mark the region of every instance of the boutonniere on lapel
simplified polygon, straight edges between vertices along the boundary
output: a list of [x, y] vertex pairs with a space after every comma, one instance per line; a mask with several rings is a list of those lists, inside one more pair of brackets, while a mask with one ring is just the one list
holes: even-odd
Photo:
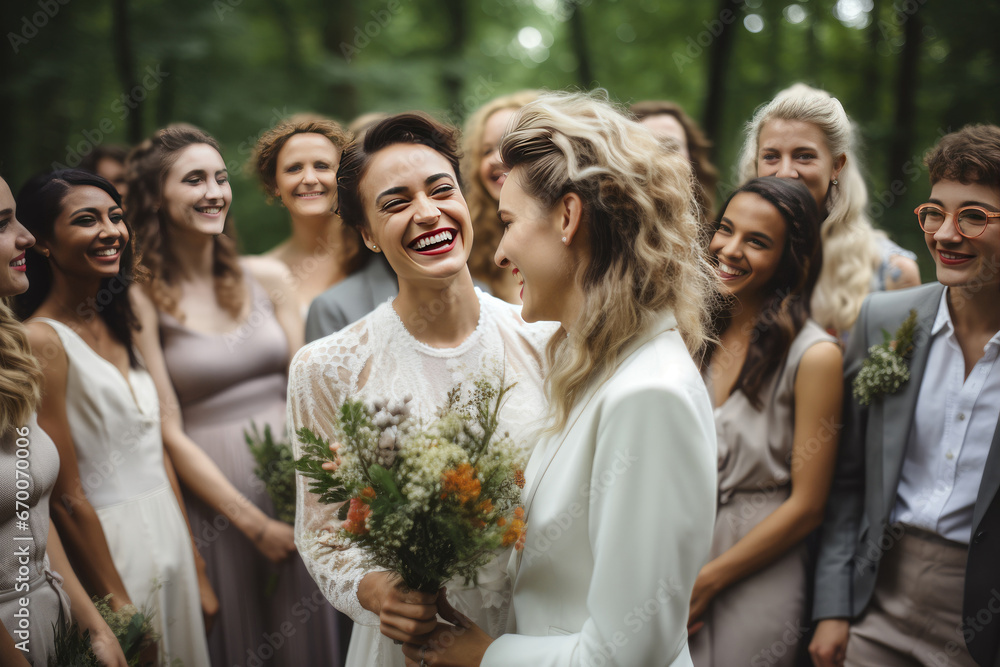
[[891, 338], [888, 331], [883, 329], [884, 342], [870, 347], [868, 356], [863, 362], [862, 367], [853, 383], [853, 395], [861, 405], [870, 405], [874, 399], [896, 393], [910, 378], [908, 360], [913, 350], [913, 341], [916, 330], [917, 311], [912, 309], [907, 317]]

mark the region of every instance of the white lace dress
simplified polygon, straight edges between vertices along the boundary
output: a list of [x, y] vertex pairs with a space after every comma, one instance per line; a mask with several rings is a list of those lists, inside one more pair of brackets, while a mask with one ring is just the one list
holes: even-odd
[[[520, 317], [518, 308], [477, 290], [481, 313], [476, 329], [459, 347], [443, 349], [427, 346], [409, 335], [389, 301], [350, 327], [307, 345], [292, 360], [289, 383], [288, 419], [290, 434], [305, 426], [324, 439], [330, 439], [332, 421], [345, 398], [401, 400], [406, 394], [415, 398], [410, 407], [418, 418], [431, 418], [446, 399], [447, 392], [461, 382], [471, 389], [471, 380], [505, 363], [505, 380], [518, 382], [501, 414], [501, 427], [529, 449], [535, 445], [544, 409], [541, 372], [544, 345], [555, 330], [554, 324], [526, 324]], [[336, 506], [319, 504], [308, 490], [308, 480], [298, 477], [296, 543], [306, 566], [328, 600], [355, 621], [346, 667], [404, 667], [402, 650], [379, 632], [379, 617], [361, 606], [356, 593], [362, 577], [371, 571], [358, 548], [338, 549], [329, 546], [330, 527], [336, 524]], [[448, 584], [448, 601], [495, 637], [505, 630], [510, 594], [505, 568], [510, 552], [503, 552], [480, 572], [479, 586], [467, 590], [457, 581]], [[296, 457], [301, 455], [300, 443], [292, 436]]]

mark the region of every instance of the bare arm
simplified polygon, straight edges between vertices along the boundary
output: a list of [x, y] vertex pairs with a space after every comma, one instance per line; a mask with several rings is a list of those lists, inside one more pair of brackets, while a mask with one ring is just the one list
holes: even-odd
[[304, 324], [296, 297], [291, 288], [293, 281], [292, 274], [286, 265], [277, 259], [265, 256], [245, 259], [247, 267], [266, 292], [273, 306], [276, 318], [286, 336], [289, 346], [289, 362], [304, 342]]
[[921, 285], [921, 280], [917, 263], [913, 260], [901, 255], [892, 255], [889, 260], [890, 269], [886, 281], [886, 290], [896, 290]]
[[224, 516], [256, 545], [266, 557], [275, 562], [280, 562], [294, 550], [294, 531], [291, 526], [271, 519], [237, 490], [200, 446], [191, 440], [183, 430], [179, 404], [168, 374], [160, 345], [156, 310], [149, 298], [138, 289], [131, 289], [130, 294], [141, 328], [135, 342], [154, 381], [160, 401], [163, 442], [178, 477], [199, 499]]
[[66, 549], [90, 592], [102, 597], [112, 595], [110, 602], [112, 608], [116, 610], [131, 602], [123, 582], [114, 564], [99, 517], [87, 498], [79, 474], [76, 451], [65, 408], [68, 362], [59, 337], [52, 328], [40, 321], [27, 324], [29, 342], [33, 350], [53, 349], [60, 352], [48, 357], [43, 365], [43, 398], [38, 410], [38, 425], [49, 435], [56, 445], [60, 460], [60, 468], [50, 504], [50, 513], [55, 525], [66, 540]]
[[18, 649], [4, 625], [0, 623], [0, 662], [11, 667], [31, 667], [25, 657], [25, 653]]
[[795, 420], [791, 466], [791, 491], [788, 499], [733, 546], [705, 566], [699, 575], [692, 601], [691, 622], [703, 613], [712, 597], [747, 576], [765, 567], [798, 543], [821, 524], [836, 457], [842, 401], [842, 354], [835, 343], [823, 342], [811, 346], [802, 357], [795, 382]]
[[110, 667], [127, 667], [126, 659], [114, 634], [96, 608], [73, 571], [54, 525], [50, 523], [50, 528], [48, 533], [47, 550], [51, 568], [63, 577], [63, 589], [70, 599], [72, 614], [82, 630], [89, 630], [93, 649], [103, 665]]

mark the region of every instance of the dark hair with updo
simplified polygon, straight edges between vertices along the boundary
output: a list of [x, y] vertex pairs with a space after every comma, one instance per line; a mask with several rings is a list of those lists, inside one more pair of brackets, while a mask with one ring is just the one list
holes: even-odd
[[410, 112], [391, 116], [369, 127], [359, 139], [351, 142], [344, 150], [337, 175], [339, 214], [344, 224], [360, 231], [368, 227], [360, 191], [360, 183], [376, 152], [396, 144], [413, 144], [427, 146], [442, 155], [452, 167], [458, 185], [461, 190], [460, 156], [458, 149], [458, 131], [421, 112]]
[[[109, 195], [118, 207], [122, 205], [121, 197], [114, 186], [102, 177], [77, 169], [67, 169], [34, 177], [22, 187], [17, 197], [17, 217], [24, 226], [39, 241], [52, 242], [55, 222], [63, 212], [63, 203], [72, 188], [86, 186], [97, 187]], [[89, 320], [96, 314], [104, 321], [114, 338], [126, 347], [132, 368], [140, 366], [132, 345], [133, 332], [139, 331], [139, 323], [133, 312], [128, 294], [129, 286], [144, 279], [145, 272], [139, 263], [135, 250], [135, 234], [126, 217], [125, 224], [129, 234], [129, 241], [122, 247], [118, 273], [112, 277], [102, 279], [94, 301], [77, 303], [76, 313]], [[30, 250], [32, 257], [26, 264], [29, 289], [14, 299], [15, 311], [22, 320], [30, 317], [48, 297], [52, 287], [52, 268], [49, 258], [39, 253], [37, 244]]]
[[[810, 315], [810, 303], [822, 266], [822, 245], [820, 239], [821, 217], [815, 200], [806, 186], [801, 181], [770, 176], [752, 179], [730, 195], [715, 223], [717, 229], [729, 205], [737, 195], [744, 193], [753, 194], [765, 200], [777, 210], [786, 223], [786, 239], [778, 267], [770, 282], [765, 288], [768, 292], [754, 326], [744, 362], [731, 393], [742, 391], [756, 409], [760, 409], [762, 402], [760, 394], [766, 383], [781, 367], [794, 339], [802, 329]], [[733, 299], [716, 301], [712, 321], [712, 332], [716, 341], [732, 320], [735, 303]], [[719, 344], [709, 344], [701, 366], [707, 368]]]
[[932, 185], [941, 180], [953, 180], [966, 184], [975, 183], [995, 189], [1000, 188], [1000, 128], [994, 125], [981, 124], [964, 126], [961, 130], [944, 136], [924, 159], [930, 173], [930, 180]]
[[[150, 296], [158, 309], [182, 321], [184, 317], [178, 306], [179, 292], [172, 283], [175, 261], [169, 241], [171, 224], [167, 216], [167, 205], [161, 205], [163, 184], [168, 173], [183, 150], [193, 145], [204, 144], [212, 147], [221, 154], [221, 148], [217, 141], [199, 128], [186, 124], [173, 124], [157, 131], [154, 135], [132, 150], [126, 164], [128, 194], [125, 204], [136, 230], [139, 249], [144, 263], [151, 273]], [[235, 318], [239, 317], [247, 295], [238, 253], [231, 226], [231, 207], [225, 220], [224, 233], [214, 236], [213, 267], [215, 294], [219, 305]]]

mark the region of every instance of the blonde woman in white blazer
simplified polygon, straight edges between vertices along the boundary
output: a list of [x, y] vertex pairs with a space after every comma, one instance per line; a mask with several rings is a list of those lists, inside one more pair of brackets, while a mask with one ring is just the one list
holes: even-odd
[[526, 540], [507, 568], [513, 583], [511, 632], [495, 639], [451, 610], [440, 610], [457, 625], [442, 623], [423, 643], [403, 646], [408, 665], [559, 666], [591, 665], [690, 666], [686, 629], [689, 599], [698, 573], [708, 558], [715, 512], [716, 478], [714, 422], [709, 397], [690, 354], [702, 347], [712, 278], [700, 241], [688, 165], [681, 155], [663, 150], [650, 133], [609, 105], [605, 94], [552, 93], [521, 109], [501, 142], [501, 155], [510, 172], [501, 193], [499, 214], [505, 230], [495, 260], [512, 271], [521, 286], [525, 321], [555, 320], [563, 324], [549, 343], [546, 391], [553, 424], [547, 437], [537, 445], [525, 473]]

